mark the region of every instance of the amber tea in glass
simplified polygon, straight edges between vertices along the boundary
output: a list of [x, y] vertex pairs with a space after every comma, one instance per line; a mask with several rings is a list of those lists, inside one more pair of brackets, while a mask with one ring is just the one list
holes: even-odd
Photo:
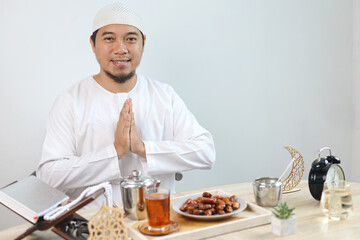
[[152, 230], [163, 230], [170, 225], [170, 193], [169, 189], [163, 188], [159, 188], [151, 187], [146, 190], [146, 201], [148, 217], [148, 223]]

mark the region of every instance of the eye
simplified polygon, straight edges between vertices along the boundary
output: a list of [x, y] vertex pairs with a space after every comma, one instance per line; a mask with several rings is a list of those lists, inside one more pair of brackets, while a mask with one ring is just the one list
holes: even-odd
[[113, 37], [107, 36], [109, 37], [104, 37], [103, 39], [108, 42], [115, 40], [114, 39], [114, 37]]
[[128, 40], [126, 41], [131, 42], [136, 42], [137, 38], [135, 37], [130, 37], [126, 39]]

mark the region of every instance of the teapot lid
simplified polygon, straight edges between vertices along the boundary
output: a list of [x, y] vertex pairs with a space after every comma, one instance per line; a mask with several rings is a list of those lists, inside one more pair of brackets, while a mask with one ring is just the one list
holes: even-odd
[[140, 170], [133, 170], [131, 175], [128, 176], [123, 178], [121, 182], [121, 186], [125, 188], [138, 188], [151, 186], [154, 182], [154, 181], [151, 177], [144, 175], [142, 175]]

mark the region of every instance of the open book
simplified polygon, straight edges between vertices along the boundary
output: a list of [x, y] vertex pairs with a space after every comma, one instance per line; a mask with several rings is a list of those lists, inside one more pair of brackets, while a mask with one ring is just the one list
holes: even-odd
[[30, 176], [19, 181], [0, 189], [0, 202], [6, 207], [15, 212], [30, 222], [35, 223], [43, 216], [58, 206], [62, 204], [67, 204], [69, 197], [62, 192], [52, 187], [44, 182], [38, 178], [34, 176]]

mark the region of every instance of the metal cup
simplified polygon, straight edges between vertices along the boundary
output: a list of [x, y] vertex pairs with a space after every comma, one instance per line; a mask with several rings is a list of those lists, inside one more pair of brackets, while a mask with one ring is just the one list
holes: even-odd
[[262, 177], [254, 180], [253, 185], [254, 196], [257, 204], [260, 206], [267, 207], [271, 207], [275, 205], [281, 200], [282, 192], [282, 182], [277, 180], [279, 179], [275, 177]]

